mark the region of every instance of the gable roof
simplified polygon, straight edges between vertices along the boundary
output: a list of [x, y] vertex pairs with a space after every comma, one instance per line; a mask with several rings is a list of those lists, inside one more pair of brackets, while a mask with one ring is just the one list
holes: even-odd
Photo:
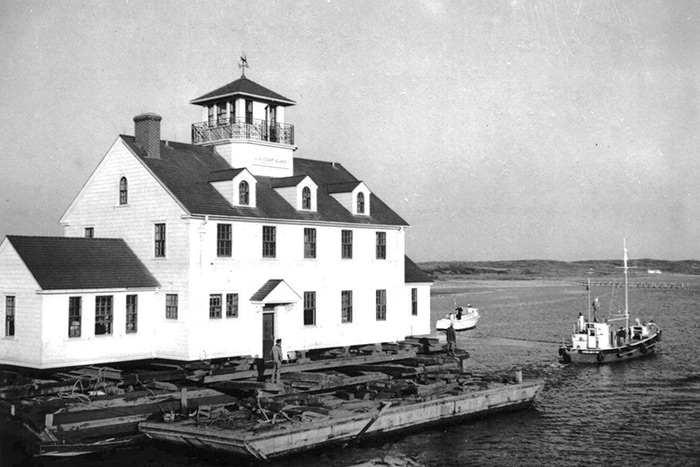
[[432, 278], [415, 264], [408, 256], [405, 256], [405, 283], [432, 283], [434, 282]]
[[[189, 144], [161, 141], [160, 159], [148, 158], [143, 150], [136, 145], [134, 136], [120, 135], [121, 139], [161, 182], [184, 208], [192, 215], [201, 215], [303, 221], [319, 221], [375, 225], [408, 226], [404, 220], [373, 194], [370, 195], [371, 215], [355, 216], [323, 189], [317, 191], [317, 211], [300, 211], [286, 201], [272, 186], [276, 178], [256, 176], [256, 207], [231, 205], [209, 182], [212, 172], [234, 170], [213, 148]], [[294, 177], [308, 176], [319, 186], [349, 182], [353, 184], [361, 183], [344, 168], [340, 164], [306, 159], [294, 158]]]
[[232, 180], [240, 173], [247, 169], [243, 168], [240, 168], [238, 169], [227, 169], [210, 172], [207, 181], [211, 182]]
[[87, 238], [77, 237], [51, 237], [7, 236], [7, 238], [38, 283], [42, 290], [98, 289], [121, 288], [152, 288], [159, 287], [159, 283], [122, 239]]
[[262, 100], [274, 102], [287, 106], [296, 104], [297, 103], [260, 85], [250, 80], [243, 75], [242, 77], [202, 96], [189, 102], [200, 105], [212, 101], [234, 96], [240, 95], [260, 98]]
[[282, 279], [270, 279], [249, 299], [253, 302], [270, 303], [293, 303], [301, 300], [298, 294]]

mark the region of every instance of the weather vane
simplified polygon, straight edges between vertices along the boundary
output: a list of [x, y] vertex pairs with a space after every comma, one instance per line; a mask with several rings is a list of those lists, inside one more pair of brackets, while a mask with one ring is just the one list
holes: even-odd
[[243, 53], [243, 54], [240, 58], [240, 62], [238, 66], [242, 71], [242, 77], [245, 77], [245, 68], [249, 68], [249, 67], [245, 53]]

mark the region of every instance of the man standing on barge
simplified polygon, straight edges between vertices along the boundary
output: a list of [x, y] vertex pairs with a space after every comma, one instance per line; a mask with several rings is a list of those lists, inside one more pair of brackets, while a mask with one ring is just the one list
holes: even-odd
[[450, 356], [455, 356], [456, 340], [456, 332], [451, 321], [447, 331], [446, 329], [447, 345], [447, 351]]
[[281, 373], [282, 359], [281, 339], [277, 339], [275, 344], [272, 348], [271, 352], [273, 361], [273, 367], [272, 382], [275, 384], [281, 384]]

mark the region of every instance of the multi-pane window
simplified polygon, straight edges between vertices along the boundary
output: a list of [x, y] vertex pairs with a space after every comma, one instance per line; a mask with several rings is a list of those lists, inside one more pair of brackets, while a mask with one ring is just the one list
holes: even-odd
[[128, 201], [128, 183], [126, 177], [122, 177], [120, 180], [119, 187], [119, 204], [122, 205], [126, 205]]
[[245, 123], [249, 124], [253, 123], [253, 101], [251, 100], [246, 100], [245, 103]]
[[357, 213], [362, 215], [365, 211], [365, 200], [364, 193], [359, 192], [357, 196]]
[[178, 294], [166, 294], [166, 319], [178, 319]]
[[250, 204], [250, 200], [249, 185], [247, 181], [244, 180], [239, 183], [239, 204], [246, 206]]
[[238, 317], [239, 302], [238, 298], [239, 298], [237, 293], [231, 293], [226, 295], [226, 318], [233, 318]]
[[126, 295], [126, 333], [137, 333], [138, 309], [138, 295]]
[[411, 291], [411, 313], [414, 317], [418, 315], [418, 289], [416, 288], [412, 288]]
[[263, 226], [263, 247], [262, 256], [268, 258], [276, 258], [276, 228], [273, 226]]
[[105, 335], [112, 334], [113, 312], [113, 296], [97, 296], [95, 302], [95, 335]]
[[217, 224], [217, 256], [222, 257], [230, 257], [232, 254], [232, 228], [231, 224]]
[[215, 113], [215, 107], [213, 104], [208, 106], [208, 125], [211, 126], [216, 126]]
[[5, 296], [5, 336], [15, 336], [15, 296]]
[[304, 187], [302, 190], [302, 209], [311, 209], [311, 191], [309, 187]]
[[316, 228], [304, 228], [304, 258], [316, 258]]
[[225, 103], [219, 103], [221, 104], [217, 104], [217, 119], [218, 125], [222, 125], [227, 123], [227, 104]]
[[386, 232], [376, 232], [376, 259], [386, 259]]
[[341, 291], [341, 299], [342, 321], [344, 323], [351, 323], [353, 316], [352, 295], [352, 291]]
[[353, 232], [350, 230], [341, 230], [341, 257], [344, 259], [351, 259], [353, 252]]
[[386, 321], [386, 290], [376, 290], [376, 321]]
[[81, 337], [82, 310], [82, 297], [69, 297], [69, 308], [68, 331], [68, 338]]
[[209, 315], [210, 318], [222, 318], [222, 294], [210, 294]]
[[92, 227], [88, 227], [84, 229], [84, 234], [85, 238], [94, 238], [94, 228]]
[[165, 257], [166, 251], [166, 224], [162, 223], [157, 223], [159, 224], [155, 224], [155, 232], [154, 241], [155, 239], [154, 251], [155, 257]]
[[316, 292], [310, 291], [304, 293], [304, 306], [303, 325], [316, 325]]

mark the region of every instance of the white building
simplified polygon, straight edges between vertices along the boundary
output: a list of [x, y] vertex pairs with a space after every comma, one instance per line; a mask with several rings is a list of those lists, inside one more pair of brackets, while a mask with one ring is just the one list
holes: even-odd
[[[0, 247], [0, 291], [5, 332], [0, 341], [0, 363], [41, 368], [151, 358], [186, 360], [267, 354], [275, 338], [282, 338], [285, 352], [392, 341], [430, 332], [430, 280], [405, 255], [405, 221], [378, 198], [368, 187], [339, 164], [294, 157], [294, 127], [284, 121], [284, 108], [295, 103], [243, 77], [191, 102], [202, 107], [205, 122], [192, 125], [192, 145], [160, 140], [160, 116], [148, 113], [135, 117], [135, 136], [119, 136], [61, 219], [66, 235], [79, 244], [92, 244], [99, 239], [120, 239], [148, 275], [132, 286], [114, 283], [109, 290], [73, 283], [71, 287], [50, 292], [30, 280], [34, 263], [23, 278], [15, 274], [23, 259], [12, 247], [24, 237], [8, 237]], [[133, 309], [126, 297], [135, 293], [129, 287], [139, 289], [136, 332], [120, 328]], [[78, 315], [71, 308], [72, 297], [82, 297], [81, 328], [88, 331], [71, 336], [70, 326]], [[96, 315], [102, 321], [106, 312], [114, 323], [110, 333], [92, 333]], [[108, 311], [100, 298], [109, 294], [115, 296]], [[85, 260], [83, 278], [97, 267]], [[80, 254], [63, 248], [64, 255]], [[29, 355], [24, 348], [36, 349]]]

